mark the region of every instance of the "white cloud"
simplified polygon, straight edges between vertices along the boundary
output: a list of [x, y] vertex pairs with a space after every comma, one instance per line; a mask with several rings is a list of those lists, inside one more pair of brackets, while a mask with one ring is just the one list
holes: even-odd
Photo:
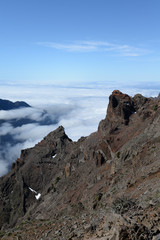
[[[118, 89], [132, 96], [137, 93], [141, 93], [145, 96], [157, 96], [160, 90], [157, 86], [151, 88], [150, 86], [145, 85], [146, 88], [140, 86], [138, 87], [128, 86], [121, 84], [115, 84], [115, 86], [111, 83], [104, 83], [106, 82], [97, 84], [93, 83], [82, 85], [75, 87], [60, 87], [49, 85], [45, 85], [37, 86], [38, 91], [35, 97], [35, 86], [9, 86], [9, 91], [6, 91], [5, 85], [0, 87], [0, 97], [11, 100], [22, 100], [34, 106], [33, 108], [22, 109], [6, 111], [0, 111], [0, 118], [7, 121], [0, 126], [0, 136], [10, 134], [15, 142], [14, 144], [6, 143], [4, 147], [0, 151], [0, 174], [2, 175], [6, 173], [8, 169], [8, 166], [20, 156], [20, 151], [26, 148], [33, 147], [38, 142], [42, 140], [49, 132], [55, 130], [59, 125], [63, 125], [68, 136], [73, 140], [77, 140], [82, 136], [87, 136], [91, 133], [97, 130], [99, 121], [105, 117], [108, 103], [108, 98], [114, 89]], [[18, 120], [25, 117], [27, 117], [37, 122], [20, 125], [22, 126], [13, 127], [11, 120], [16, 118]], [[47, 118], [51, 119], [51, 124], [42, 125], [39, 121], [44, 119]], [[57, 122], [53, 123], [56, 118]]]
[[4, 122], [0, 128], [0, 136], [3, 136], [10, 133], [13, 129], [13, 127], [10, 123], [6, 122], [5, 123]]
[[39, 42], [36, 44], [40, 45], [53, 48], [55, 49], [64, 50], [71, 52], [75, 52], [73, 51], [80, 52], [85, 52], [94, 51], [98, 50], [96, 46], [89, 44], [91, 45], [87, 44], [78, 44], [74, 43], [70, 44], [62, 44], [51, 42]]
[[106, 42], [98, 41], [77, 41], [75, 42], [67, 43], [67, 44], [52, 42], [39, 42], [36, 44], [43, 46], [52, 48], [60, 50], [64, 50], [70, 52], [96, 52], [94, 51], [101, 52], [99, 51], [107, 52], [111, 52], [118, 55], [126, 57], [135, 57], [147, 54], [149, 53], [149, 51], [145, 49], [132, 46], [124, 44], [118, 44]]
[[30, 140], [32, 142], [40, 140], [46, 135], [50, 132], [54, 130], [54, 129], [59, 126], [55, 125], [42, 125], [42, 126], [37, 123], [38, 124], [27, 124], [23, 125], [20, 127], [15, 128], [12, 132], [13, 136], [14, 134], [14, 139], [18, 140], [27, 141], [25, 140]]
[[0, 159], [0, 177], [4, 175], [8, 172], [8, 163], [5, 161]]
[[20, 108], [22, 109], [8, 110], [9, 111], [5, 110], [1, 110], [0, 113], [0, 118], [1, 120], [6, 119], [6, 120], [15, 119], [25, 118], [27, 117], [32, 119], [33, 120], [34, 120], [41, 117], [42, 113], [42, 109], [41, 111], [36, 109], [36, 110], [33, 108]]

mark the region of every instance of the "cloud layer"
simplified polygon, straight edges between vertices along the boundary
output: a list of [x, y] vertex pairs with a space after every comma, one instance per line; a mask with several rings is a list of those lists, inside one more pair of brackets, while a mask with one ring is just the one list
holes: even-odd
[[[99, 121], [105, 117], [109, 96], [114, 89], [119, 89], [123, 92], [127, 93], [132, 96], [137, 93], [140, 93], [146, 96], [157, 96], [160, 90], [160, 85], [155, 85], [152, 89], [150, 85], [140, 86], [126, 86], [115, 84], [116, 88], [112, 83], [92, 83], [74, 87], [70, 86], [41, 85], [37, 86], [9, 85], [2, 85], [0, 89], [0, 94], [3, 99], [8, 99], [13, 101], [22, 100], [30, 104], [33, 108], [25, 108], [14, 110], [4, 111], [0, 111], [0, 138], [1, 142], [0, 149], [0, 176], [4, 175], [12, 164], [20, 154], [21, 149], [32, 147], [51, 131], [55, 130], [59, 125], [63, 125], [67, 134], [71, 139], [76, 140], [82, 136], [86, 136], [97, 130]], [[35, 87], [37, 93], [35, 96]]]

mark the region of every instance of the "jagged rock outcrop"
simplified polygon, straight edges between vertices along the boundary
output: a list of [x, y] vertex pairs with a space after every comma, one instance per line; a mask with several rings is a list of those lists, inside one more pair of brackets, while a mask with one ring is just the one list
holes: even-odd
[[123, 123], [127, 125], [129, 121], [129, 117], [135, 112], [134, 103], [131, 97], [126, 94], [124, 94], [118, 90], [115, 90], [109, 98], [109, 103], [107, 113], [107, 118], [112, 124], [116, 122], [121, 123]]
[[[109, 103], [106, 118], [99, 123], [98, 131], [87, 137], [82, 137], [79, 141], [75, 142], [68, 138], [62, 126], [52, 132], [33, 148], [29, 149], [23, 150], [19, 159], [13, 164], [12, 171], [0, 179], [0, 223], [2, 239], [16, 239], [17, 235], [23, 239], [45, 239], [74, 240], [78, 239], [125, 240], [130, 240], [134, 239], [139, 240], [152, 240], [159, 239], [160, 231], [160, 158], [160, 104], [159, 99], [146, 98], [138, 94], [133, 98], [115, 89], [109, 98]], [[5, 230], [12, 226], [11, 230]]]

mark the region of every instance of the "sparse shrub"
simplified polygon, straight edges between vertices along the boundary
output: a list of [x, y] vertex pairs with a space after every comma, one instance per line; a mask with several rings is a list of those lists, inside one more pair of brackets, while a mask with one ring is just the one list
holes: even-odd
[[5, 234], [5, 232], [4, 231], [0, 231], [0, 238], [2, 238]]
[[61, 178], [60, 177], [56, 177], [55, 182], [56, 185], [60, 180]]
[[95, 201], [100, 201], [103, 195], [102, 193], [99, 193], [95, 195]]
[[156, 191], [155, 195], [154, 193], [154, 197], [155, 199], [159, 198], [159, 191]]
[[116, 154], [117, 158], [120, 158], [120, 152], [117, 152]]
[[94, 198], [93, 205], [93, 209], [96, 209], [98, 205], [98, 204], [100, 201], [103, 195], [102, 193], [99, 193], [95, 195]]
[[157, 111], [158, 107], [157, 103], [155, 106], [154, 104], [153, 110], [156, 111]]
[[[50, 187], [49, 187], [47, 191], [49, 194], [50, 191], [55, 192], [56, 190], [56, 189], [53, 183], [52, 183]], [[58, 179], [56, 183], [56, 179], [55, 181], [55, 184], [58, 183]]]
[[8, 231], [7, 236], [11, 236], [12, 234], [13, 233], [9, 232]]
[[117, 187], [115, 185], [111, 190], [112, 194], [116, 193], [117, 191]]
[[123, 197], [125, 198], [118, 198], [112, 203], [112, 207], [116, 213], [120, 214], [124, 214], [126, 212], [130, 209], [134, 208], [135, 206], [135, 202], [132, 202], [134, 201], [130, 199]]

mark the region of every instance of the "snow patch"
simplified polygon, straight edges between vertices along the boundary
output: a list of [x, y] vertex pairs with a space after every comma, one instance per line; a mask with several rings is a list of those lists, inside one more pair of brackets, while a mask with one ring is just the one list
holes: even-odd
[[38, 195], [35, 195], [35, 198], [38, 200], [41, 196], [41, 194], [36, 192], [36, 191], [29, 187], [29, 190], [35, 193], [36, 194]]
[[41, 196], [41, 194], [39, 192], [36, 196], [35, 194], [35, 198], [38, 200]]
[[31, 188], [29, 186], [29, 190], [37, 194], [37, 192]]

